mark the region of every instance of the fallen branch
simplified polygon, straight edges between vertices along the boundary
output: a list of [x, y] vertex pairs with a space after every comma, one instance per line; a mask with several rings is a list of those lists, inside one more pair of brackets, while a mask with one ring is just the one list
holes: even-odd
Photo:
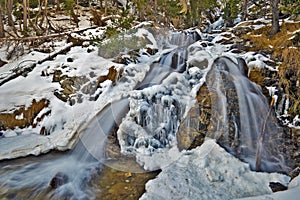
[[258, 171], [260, 170], [261, 159], [262, 153], [262, 147], [264, 140], [265, 135], [265, 131], [267, 120], [271, 112], [272, 108], [273, 104], [274, 105], [275, 100], [273, 97], [270, 103], [270, 107], [268, 112], [265, 118], [263, 123], [262, 130], [260, 137], [258, 140], [257, 148], [256, 159], [256, 163], [255, 170]]
[[69, 31], [61, 33], [51, 34], [52, 35], [38, 36], [27, 37], [13, 38], [2, 38], [1, 37], [0, 42], [9, 41], [13, 41], [30, 42], [36, 40], [45, 40], [55, 38], [57, 38], [72, 34], [73, 33], [78, 33], [91, 29], [95, 28], [98, 26], [94, 26], [90, 27], [74, 31]]
[[[74, 45], [73, 43], [70, 43], [61, 49], [52, 53], [48, 56], [42, 59], [37, 61], [27, 60], [21, 62], [17, 67], [10, 70], [11, 74], [1, 79], [0, 80], [0, 86], [22, 75], [23, 76], [25, 76], [34, 69], [37, 65], [37, 64], [41, 64], [46, 61], [51, 60], [57, 56], [59, 54], [65, 53], [69, 51]], [[25, 65], [27, 66], [20, 66], [22, 63], [29, 61], [32, 63]]]

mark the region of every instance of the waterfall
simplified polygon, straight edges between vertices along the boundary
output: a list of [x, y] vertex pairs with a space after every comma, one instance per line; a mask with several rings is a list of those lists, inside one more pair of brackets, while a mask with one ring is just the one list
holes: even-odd
[[[26, 158], [0, 163], [0, 198], [5, 196], [6, 191], [22, 192], [22, 198], [33, 199], [46, 197], [54, 199], [66, 198], [75, 199], [93, 199], [95, 190], [89, 184], [93, 176], [97, 176], [103, 164], [107, 164], [104, 146], [109, 134], [118, 126], [117, 136], [122, 154], [136, 156], [137, 161], [146, 169], [153, 170], [164, 167], [175, 161], [180, 154], [177, 145], [176, 135], [180, 124], [188, 111], [194, 104], [195, 99], [192, 95], [204, 81], [206, 75], [206, 83], [211, 94], [212, 107], [211, 112], [211, 120], [207, 135], [217, 140], [219, 144], [232, 154], [251, 165], [252, 169], [266, 171], [287, 171], [280, 151], [277, 147], [282, 131], [277, 125], [266, 98], [259, 87], [248, 79], [243, 71], [242, 61], [239, 65], [226, 57], [217, 58], [212, 65], [212, 56], [217, 48], [211, 48], [215, 44], [201, 46], [195, 42], [201, 38], [195, 31], [171, 34], [169, 41], [164, 41], [164, 46], [159, 49], [159, 54], [150, 58], [144, 63], [131, 64], [125, 67], [125, 71], [133, 66], [144, 67], [145, 78], [141, 81], [137, 81], [133, 90], [125, 94], [122, 99], [109, 104], [78, 133], [79, 139], [73, 149], [64, 153], [52, 153], [34, 158]], [[115, 85], [124, 84], [128, 80], [124, 72], [122, 79]], [[55, 189], [49, 189], [49, 184], [53, 183]], [[202, 60], [197, 60], [197, 56], [202, 56]], [[132, 70], [131, 76], [137, 71]], [[188, 119], [186, 124], [191, 124]]]
[[212, 113], [211, 130], [209, 130], [209, 136], [217, 139], [220, 144], [231, 153], [243, 160], [249, 163], [252, 169], [260, 171], [279, 171], [284, 172], [287, 170], [278, 145], [282, 134], [282, 130], [277, 124], [275, 117], [271, 114], [267, 99], [263, 94], [259, 86], [252, 82], [246, 77], [242, 67], [226, 57], [220, 57], [214, 61], [211, 71], [207, 74], [207, 84], [212, 96]]
[[[128, 114], [120, 125], [118, 132], [118, 138], [121, 147], [121, 151], [125, 154], [135, 154], [139, 163], [146, 169], [151, 170], [159, 169], [168, 164], [176, 158], [175, 148], [177, 143], [176, 134], [181, 121], [187, 108], [192, 101], [191, 92], [191, 87], [189, 81], [186, 77], [187, 62], [188, 56], [188, 47], [199, 39], [199, 35], [194, 31], [189, 33], [178, 33], [172, 34], [169, 43], [174, 49], [167, 53], [162, 55], [159, 61], [152, 64], [151, 68], [146, 77], [138, 86], [136, 91], [131, 95], [130, 102], [130, 109]], [[172, 155], [166, 155], [170, 153], [172, 151]]]

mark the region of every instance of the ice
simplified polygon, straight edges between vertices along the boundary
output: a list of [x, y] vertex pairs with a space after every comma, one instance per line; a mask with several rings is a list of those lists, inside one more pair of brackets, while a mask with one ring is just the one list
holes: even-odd
[[207, 139], [202, 146], [190, 151], [182, 152], [181, 154], [175, 162], [162, 169], [162, 171], [156, 179], [149, 181], [146, 185], [146, 193], [140, 198], [141, 200], [150, 199], [204, 199], [229, 199], [238, 198], [261, 195], [262, 194], [269, 194], [272, 192], [269, 186], [269, 182], [279, 182], [285, 185], [289, 182], [289, 177], [281, 174], [273, 173], [259, 173], [251, 171], [248, 164], [242, 162], [235, 158], [218, 145], [211, 139]]

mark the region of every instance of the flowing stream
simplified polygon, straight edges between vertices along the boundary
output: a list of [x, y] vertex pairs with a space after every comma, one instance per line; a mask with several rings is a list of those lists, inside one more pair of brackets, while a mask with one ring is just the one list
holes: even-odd
[[[108, 105], [92, 120], [80, 134], [78, 142], [73, 149], [67, 152], [50, 153], [45, 155], [0, 162], [0, 197], [10, 198], [41, 199], [50, 198], [90, 199], [95, 198], [94, 194], [99, 188], [91, 183], [94, 177], [99, 177], [98, 171], [106, 160], [104, 150], [104, 145], [107, 137], [115, 127], [121, 125], [117, 136], [123, 153], [137, 154], [150, 157], [160, 150], [171, 148], [176, 145], [176, 133], [190, 101], [189, 93], [191, 92], [191, 83], [186, 79], [188, 75], [186, 62], [189, 55], [188, 46], [199, 40], [199, 35], [195, 33], [191, 34], [178, 33], [173, 36], [169, 44], [174, 48], [161, 56], [160, 60], [152, 63], [149, 71], [143, 81], [136, 86], [136, 96], [119, 100]], [[259, 170], [268, 171], [284, 171], [284, 162], [276, 148], [277, 140], [273, 139], [281, 130], [277, 126], [272, 116], [269, 112], [269, 107], [266, 99], [257, 85], [249, 81], [238, 64], [225, 57], [216, 59], [207, 76], [207, 84], [212, 96], [212, 127], [207, 134], [217, 139], [220, 144], [233, 154], [243, 160], [250, 163], [253, 169], [259, 165]]]

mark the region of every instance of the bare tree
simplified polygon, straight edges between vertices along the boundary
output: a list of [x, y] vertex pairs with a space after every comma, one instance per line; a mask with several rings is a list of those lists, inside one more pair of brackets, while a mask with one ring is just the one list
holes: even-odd
[[61, 9], [60, 4], [60, 0], [56, 0], [57, 8], [56, 6], [56, 11], [60, 11]]
[[271, 34], [273, 35], [277, 33], [277, 31], [278, 33], [280, 29], [279, 22], [279, 11], [278, 6], [279, 0], [271, 0], [272, 16], [272, 27]]
[[12, 15], [13, 3], [14, 5], [13, 0], [7, 0], [6, 6], [8, 19], [8, 23], [10, 26], [14, 26], [14, 23]]
[[26, 31], [27, 29], [27, 9], [28, 11], [27, 6], [27, 0], [23, 0], [23, 31]]
[[2, 9], [3, 11], [1, 4], [0, 6], [0, 38], [4, 38], [5, 37], [4, 28], [4, 24], [2, 18]]
[[[105, 6], [104, 4], [105, 9], [104, 7], [105, 11], [104, 12], [104, 16], [107, 16], [108, 2], [108, 0], [105, 0]], [[101, 2], [101, 4], [102, 4], [102, 3]]]
[[247, 4], [248, 4], [248, 0], [244, 0], [243, 3], [243, 10], [242, 19], [244, 22], [247, 18], [248, 14], [248, 10], [246, 9], [248, 9]]

